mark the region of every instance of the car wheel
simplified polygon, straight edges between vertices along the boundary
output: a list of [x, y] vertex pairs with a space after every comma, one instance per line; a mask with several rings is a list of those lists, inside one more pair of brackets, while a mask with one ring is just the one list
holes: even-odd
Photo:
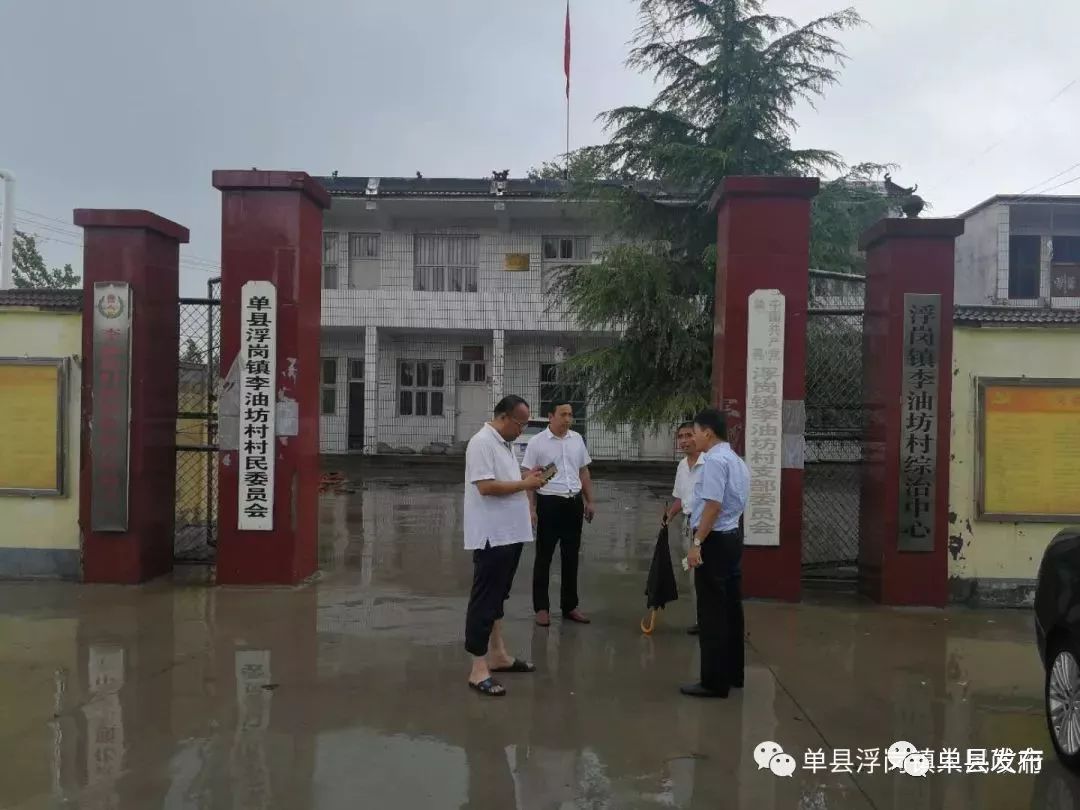
[[1058, 642], [1052, 648], [1047, 663], [1045, 682], [1045, 706], [1048, 729], [1057, 755], [1064, 765], [1074, 771], [1080, 772], [1080, 657], [1074, 644]]

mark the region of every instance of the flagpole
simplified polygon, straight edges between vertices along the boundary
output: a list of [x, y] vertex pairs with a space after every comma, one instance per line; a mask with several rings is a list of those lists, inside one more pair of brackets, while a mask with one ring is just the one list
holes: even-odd
[[565, 87], [566, 101], [566, 144], [564, 176], [567, 181], [569, 180], [570, 138], [570, 69], [571, 47], [570, 4], [567, 0], [564, 33], [564, 68], [566, 83]]
[[567, 96], [566, 107], [566, 142], [565, 175], [565, 179], [569, 180], [569, 169], [570, 147], [570, 109], [569, 96]]

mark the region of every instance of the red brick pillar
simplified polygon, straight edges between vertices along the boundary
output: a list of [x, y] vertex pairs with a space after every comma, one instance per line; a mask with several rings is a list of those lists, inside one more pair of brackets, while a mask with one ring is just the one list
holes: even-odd
[[[806, 313], [808, 304], [810, 204], [819, 187], [818, 178], [762, 177], [728, 177], [719, 192], [715, 327], [713, 359], [713, 401], [728, 412], [731, 446], [750, 463], [752, 457], [780, 459], [780, 497], [778, 510], [758, 512], [763, 525], [770, 521], [779, 532], [779, 545], [745, 545], [743, 555], [743, 587], [745, 595], [796, 601], [800, 598], [803, 469], [802, 454], [804, 421]], [[783, 296], [782, 384], [773, 397], [781, 408], [783, 426], [766, 434], [767, 421], [780, 422], [780, 415], [765, 419], [758, 430], [760, 443], [756, 453], [744, 431], [747, 401], [749, 303], [751, 294], [759, 290], [778, 290]], [[756, 519], [748, 510], [744, 518], [745, 531]], [[761, 413], [773, 414], [772, 402]]]
[[945, 606], [947, 595], [947, 518], [949, 489], [954, 239], [964, 231], [962, 219], [884, 219], [863, 234], [859, 246], [867, 252], [868, 263], [863, 346], [864, 400], [867, 414], [860, 510], [859, 591], [882, 603], [896, 605]]
[[[214, 171], [212, 184], [222, 192], [222, 329], [221, 372], [225, 383], [220, 400], [220, 446], [217, 581], [222, 584], [297, 583], [315, 572], [317, 562], [319, 459], [319, 366], [322, 212], [331, 203], [326, 190], [305, 173], [278, 171]], [[259, 451], [242, 432], [259, 427], [245, 402], [245, 371], [249, 371], [253, 300], [243, 295], [246, 283], [271, 282], [276, 300], [270, 311], [276, 338], [269, 403], [275, 425], [269, 452], [272, 458], [272, 508], [267, 519], [256, 529], [249, 518], [241, 528], [240, 486], [255, 486], [240, 465], [251, 466], [244, 454]], [[242, 346], [249, 356], [240, 357]]]
[[189, 241], [189, 230], [150, 212], [137, 210], [76, 209], [73, 223], [84, 228], [83, 295], [83, 360], [80, 495], [80, 523], [83, 539], [83, 573], [85, 581], [136, 584], [172, 570], [175, 509], [175, 436], [177, 412], [179, 350], [178, 315], [178, 246]]

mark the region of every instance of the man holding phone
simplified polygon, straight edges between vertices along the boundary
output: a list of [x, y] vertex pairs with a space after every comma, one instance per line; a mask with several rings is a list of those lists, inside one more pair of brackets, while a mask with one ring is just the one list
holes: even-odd
[[530, 673], [535, 671], [535, 665], [516, 658], [508, 652], [502, 632], [504, 604], [510, 593], [524, 543], [532, 541], [529, 499], [525, 496], [544, 483], [539, 469], [522, 474], [510, 443], [519, 437], [529, 420], [529, 405], [518, 396], [506, 396], [495, 406], [493, 419], [484, 425], [467, 445], [464, 497], [464, 548], [472, 552], [474, 572], [466, 618], [465, 647], [473, 659], [468, 685], [482, 695], [496, 697], [506, 695], [506, 689], [493, 677], [493, 673]]
[[588, 467], [592, 460], [580, 434], [570, 429], [573, 419], [573, 408], [567, 401], [552, 402], [549, 415], [549, 427], [529, 440], [522, 464], [525, 469], [546, 468], [547, 482], [538, 491], [529, 493], [533, 523], [536, 527], [536, 554], [533, 576], [533, 600], [537, 626], [550, 626], [549, 580], [551, 564], [556, 546], [560, 547], [561, 569], [560, 608], [564, 619], [586, 625], [591, 622], [578, 608], [579, 603], [577, 583], [583, 519], [590, 522], [595, 513], [592, 483]]

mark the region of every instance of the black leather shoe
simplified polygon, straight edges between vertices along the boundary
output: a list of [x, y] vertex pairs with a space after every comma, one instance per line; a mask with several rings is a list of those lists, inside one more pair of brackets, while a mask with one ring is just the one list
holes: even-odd
[[687, 633], [690, 635], [699, 635], [699, 627], [696, 623], [688, 628]]
[[689, 696], [707, 698], [719, 698], [723, 699], [728, 697], [728, 690], [718, 691], [705, 688], [699, 683], [680, 686], [680, 692], [685, 695]]

